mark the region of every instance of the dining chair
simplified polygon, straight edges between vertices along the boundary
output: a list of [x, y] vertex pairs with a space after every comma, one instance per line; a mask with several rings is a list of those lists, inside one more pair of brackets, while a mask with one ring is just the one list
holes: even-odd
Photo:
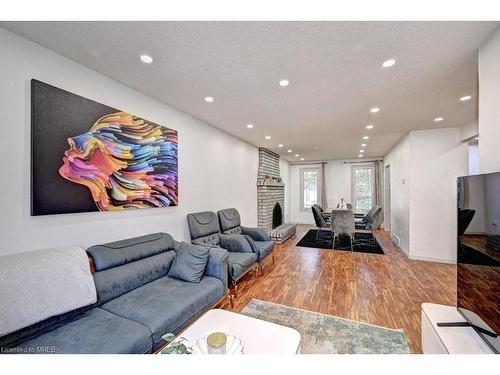
[[352, 252], [355, 240], [355, 229], [354, 214], [352, 210], [344, 209], [333, 209], [331, 215], [330, 228], [333, 236], [332, 243], [332, 249], [335, 249], [335, 242], [337, 238], [339, 238], [340, 234], [345, 234], [349, 236], [350, 242], [350, 247]]
[[331, 234], [329, 229], [329, 225], [325, 218], [322, 214], [320, 210], [317, 205], [313, 205], [311, 208], [313, 215], [313, 216], [317, 229], [315, 241], [321, 240], [325, 240], [325, 236], [322, 236], [323, 233], [327, 232], [327, 239], [329, 242], [331, 238]]

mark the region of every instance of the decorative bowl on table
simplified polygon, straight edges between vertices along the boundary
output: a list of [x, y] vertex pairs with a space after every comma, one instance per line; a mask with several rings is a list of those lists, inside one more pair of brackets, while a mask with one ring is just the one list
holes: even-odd
[[[226, 349], [225, 354], [243, 354], [243, 346], [240, 339], [232, 335], [227, 335]], [[198, 340], [192, 347], [192, 354], [210, 354], [207, 341], [207, 336]]]

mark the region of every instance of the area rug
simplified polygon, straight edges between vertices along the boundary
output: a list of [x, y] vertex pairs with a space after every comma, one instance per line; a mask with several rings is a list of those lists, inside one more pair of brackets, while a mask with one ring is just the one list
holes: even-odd
[[[298, 242], [296, 246], [301, 247], [315, 248], [333, 250], [351, 251], [350, 244], [350, 240], [348, 236], [344, 235], [339, 236], [340, 240], [335, 244], [335, 249], [332, 249], [332, 245], [328, 240], [330, 233], [329, 231], [322, 231], [318, 240], [316, 240], [316, 236], [317, 230], [312, 229], [307, 232], [302, 239]], [[378, 254], [384, 254], [384, 253], [378, 242], [371, 233], [364, 233], [356, 232], [355, 237], [359, 241], [374, 240], [374, 245], [369, 246], [363, 243], [355, 243], [353, 247], [353, 251], [356, 252]]]
[[403, 329], [392, 329], [358, 322], [329, 315], [317, 313], [263, 301], [252, 299], [245, 307], [241, 313], [245, 315], [292, 328], [300, 332], [301, 336], [301, 354], [406, 354], [411, 353]]

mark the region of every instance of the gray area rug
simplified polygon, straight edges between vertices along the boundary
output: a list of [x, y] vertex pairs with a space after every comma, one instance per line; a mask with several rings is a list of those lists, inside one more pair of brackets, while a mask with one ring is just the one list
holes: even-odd
[[402, 329], [398, 330], [358, 322], [329, 315], [317, 313], [253, 299], [245, 306], [241, 313], [245, 315], [296, 329], [301, 335], [301, 354], [406, 354], [410, 352], [406, 337]]

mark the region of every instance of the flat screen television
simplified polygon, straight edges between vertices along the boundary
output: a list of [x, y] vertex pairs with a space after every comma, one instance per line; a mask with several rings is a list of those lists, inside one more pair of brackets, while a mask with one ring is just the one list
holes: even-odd
[[500, 321], [500, 173], [458, 177], [458, 209], [457, 232], [458, 236], [457, 247], [457, 308], [464, 318], [479, 334], [494, 352], [500, 353]]

